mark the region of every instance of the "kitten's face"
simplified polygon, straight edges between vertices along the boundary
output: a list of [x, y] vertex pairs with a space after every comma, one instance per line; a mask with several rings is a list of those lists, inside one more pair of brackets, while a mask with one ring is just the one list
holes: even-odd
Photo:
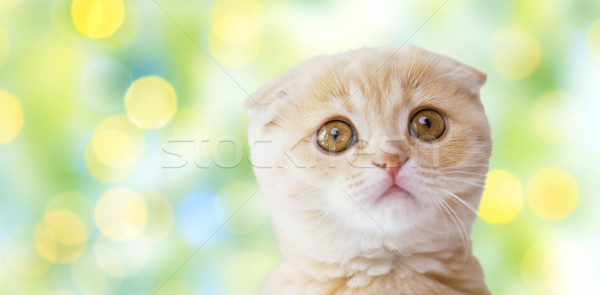
[[247, 102], [248, 113], [251, 119], [249, 137], [257, 178], [270, 204], [276, 228], [281, 232], [301, 225], [288, 223], [321, 222], [323, 228], [368, 236], [409, 234], [434, 227], [444, 227], [455, 219], [450, 210], [456, 211], [459, 218], [469, 229], [476, 215], [465, 206], [477, 208], [484, 180], [491, 147], [488, 123], [479, 99], [479, 89], [485, 81], [485, 74], [448, 58], [412, 46], [401, 48], [382, 48], [362, 49], [334, 56], [314, 58], [269, 82]]

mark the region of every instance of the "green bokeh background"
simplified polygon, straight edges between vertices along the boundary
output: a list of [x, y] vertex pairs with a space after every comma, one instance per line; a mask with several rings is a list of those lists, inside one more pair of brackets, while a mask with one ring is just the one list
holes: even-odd
[[[600, 294], [599, 184], [600, 168], [598, 127], [600, 123], [600, 28], [600, 1], [535, 0], [361, 1], [239, 0], [196, 1], [186, 0], [126, 0], [124, 20], [114, 34], [102, 39], [88, 38], [73, 25], [71, 0], [0, 0], [0, 33], [6, 32], [4, 40], [0, 37], [0, 89], [15, 97], [21, 103], [24, 123], [16, 137], [0, 147], [0, 294], [152, 294], [160, 287], [159, 294], [254, 294], [261, 279], [280, 259], [263, 198], [257, 189], [245, 149], [241, 152], [226, 144], [212, 145], [221, 138], [246, 142], [247, 121], [242, 101], [268, 79], [314, 55], [337, 53], [362, 46], [400, 46], [408, 42], [452, 57], [486, 72], [489, 79], [481, 94], [492, 126], [494, 143], [491, 169], [508, 171], [518, 179], [524, 190], [523, 206], [510, 221], [495, 225], [479, 219], [473, 231], [474, 251], [485, 269], [487, 283], [494, 294]], [[100, 180], [91, 173], [84, 154], [98, 125], [108, 117], [126, 115], [124, 97], [128, 87], [137, 79], [154, 74], [169, 82], [177, 92], [178, 112], [164, 128], [142, 131], [145, 146], [131, 173], [115, 181]], [[99, 228], [94, 211], [98, 200], [109, 190], [129, 188], [148, 202], [148, 222], [138, 237], [119, 242], [107, 238]], [[577, 206], [564, 218], [549, 221], [531, 209], [527, 189], [531, 176], [548, 167], [560, 167], [577, 181]], [[85, 226], [85, 241], [70, 250], [60, 245], [57, 256], [73, 254], [68, 263], [53, 263], [41, 256], [35, 229], [45, 224], [44, 215], [58, 208], [70, 210]], [[510, 51], [512, 56], [498, 55], [498, 42], [510, 48], [520, 40], [498, 39], [500, 33], [512, 28], [524, 33], [539, 46], [539, 63], [520, 78], [502, 72], [502, 64], [513, 64], [518, 74], [534, 62], [527, 55], [531, 47]], [[559, 107], [552, 122], [536, 122], [533, 113], [541, 96], [557, 91], [568, 93], [571, 99]], [[200, 150], [179, 141], [191, 139], [210, 139]], [[217, 164], [234, 161], [236, 156], [242, 156], [240, 164], [231, 169]], [[185, 154], [188, 162], [166, 153], [164, 149]], [[544, 131], [545, 126], [571, 126], [577, 121], [573, 128]], [[106, 6], [120, 0], [88, 0]], [[105, 12], [101, 21], [116, 17]], [[209, 168], [198, 167], [195, 163], [208, 163]]]

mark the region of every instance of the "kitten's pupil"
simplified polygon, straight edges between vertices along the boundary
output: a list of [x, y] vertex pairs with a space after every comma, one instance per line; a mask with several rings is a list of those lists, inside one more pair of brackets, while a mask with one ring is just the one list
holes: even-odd
[[420, 117], [418, 121], [419, 121], [420, 124], [424, 125], [429, 129], [431, 129], [432, 125], [431, 119], [429, 117], [423, 116], [424, 117]]
[[339, 135], [339, 129], [337, 128], [332, 128], [330, 131], [330, 133], [333, 137], [334, 140], [337, 140]]

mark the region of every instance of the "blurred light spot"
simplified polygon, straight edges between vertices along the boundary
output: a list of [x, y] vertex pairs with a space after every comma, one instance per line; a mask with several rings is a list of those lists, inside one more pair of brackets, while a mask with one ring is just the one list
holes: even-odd
[[143, 238], [148, 241], [153, 242], [162, 240], [171, 230], [173, 226], [173, 213], [171, 203], [164, 197], [157, 193], [150, 192], [142, 194], [146, 201], [148, 212], [148, 222], [143, 233]]
[[260, 36], [260, 28], [257, 23], [247, 16], [240, 14], [233, 14], [222, 17], [215, 22], [212, 29], [215, 36], [224, 42], [231, 45], [240, 45], [251, 42]]
[[[219, 221], [224, 221], [221, 204], [215, 196], [211, 194], [206, 194], [194, 193], [178, 204], [177, 214], [179, 227], [183, 235], [188, 243], [194, 246], [199, 246], [205, 243], [214, 232], [218, 229], [220, 225]], [[217, 240], [213, 238], [207, 242], [209, 242]]]
[[576, 137], [576, 136], [583, 127], [583, 119], [582, 115], [583, 111], [580, 105], [576, 99], [567, 93], [560, 91], [556, 91], [545, 94], [537, 100], [533, 108], [532, 117], [534, 128], [537, 134], [545, 140], [551, 143], [564, 143]]
[[572, 243], [560, 242], [556, 243], [539, 244], [531, 247], [525, 255], [523, 259], [521, 267], [523, 278], [528, 287], [537, 294], [593, 294], [600, 287], [600, 283], [597, 278], [600, 274], [600, 271], [593, 255], [583, 247]]
[[23, 116], [21, 104], [16, 98], [7, 92], [0, 90], [0, 144], [4, 144], [9, 142], [14, 139], [21, 129], [23, 125]]
[[225, 267], [224, 284], [226, 286], [227, 294], [246, 295], [256, 294], [260, 284], [270, 270], [276, 265], [275, 261], [260, 253], [246, 252], [247, 253], [238, 254], [229, 261]]
[[525, 29], [517, 27], [510, 27], [501, 30], [495, 34], [491, 41], [489, 48], [489, 53], [492, 66], [499, 75], [507, 79], [513, 80], [522, 79], [530, 76], [540, 63], [541, 55], [540, 45], [535, 37]]
[[486, 183], [478, 213], [480, 217], [489, 223], [496, 224], [509, 222], [515, 218], [522, 209], [524, 200], [523, 194], [523, 188], [521, 183], [518, 178], [513, 175], [509, 172], [504, 170], [493, 170], [488, 173]]
[[260, 6], [257, 0], [216, 0], [210, 10], [210, 22], [213, 23], [217, 21], [221, 17], [232, 14], [244, 14], [252, 16], [254, 18], [260, 19], [261, 15], [261, 11]]
[[57, 210], [67, 210], [74, 213], [84, 224], [86, 232], [90, 233], [95, 230], [93, 218], [93, 213], [94, 203], [86, 196], [76, 191], [66, 191], [57, 194], [51, 198], [46, 205], [45, 212], [49, 212]]
[[186, 281], [182, 280], [170, 280], [164, 284], [154, 295], [174, 295], [179, 294], [184, 295], [188, 295], [200, 294], [195, 286]]
[[261, 18], [260, 7], [257, 1], [247, 0], [238, 1], [226, 0], [220, 0], [215, 2], [210, 12], [211, 30], [209, 37], [209, 45], [214, 56], [221, 64], [230, 67], [239, 67], [247, 65], [255, 59], [261, 50], [261, 39], [260, 34]]
[[128, 189], [122, 188], [108, 191], [101, 196], [95, 208], [95, 215], [96, 223], [101, 232], [107, 237], [112, 240], [119, 241], [130, 240], [139, 236], [147, 224], [147, 208], [145, 200], [135, 192]]
[[2, 65], [6, 59], [7, 59], [10, 52], [10, 46], [8, 34], [5, 29], [1, 26], [0, 27], [0, 66], [3, 66]]
[[82, 253], [85, 247], [87, 236], [85, 225], [79, 217], [67, 210], [55, 210], [49, 212], [44, 215], [42, 223], [36, 226], [34, 234], [36, 248], [40, 255], [50, 262], [55, 263], [69, 263], [77, 259]]
[[115, 183], [123, 181], [127, 179], [133, 172], [135, 167], [124, 169], [112, 169], [103, 164], [96, 156], [88, 145], [84, 152], [85, 161], [89, 172], [97, 179], [102, 182], [107, 183]]
[[136, 164], [140, 155], [138, 153], [135, 142], [129, 137], [121, 131], [113, 129], [108, 130], [103, 130], [96, 133], [93, 137], [90, 144], [95, 155], [103, 164], [110, 168], [120, 169], [130, 167]]
[[547, 220], [558, 220], [563, 219], [570, 215], [577, 205], [579, 197], [578, 186], [576, 179], [563, 169], [557, 168], [546, 168], [539, 171], [533, 175], [528, 184], [527, 191], [528, 204], [533, 212], [540, 217]]
[[103, 47], [110, 50], [118, 49], [127, 47], [135, 40], [139, 33], [140, 29], [140, 17], [139, 12], [136, 6], [137, 3], [130, 1], [124, 1], [125, 9], [125, 13], [124, 20], [122, 24], [116, 33], [109, 38], [100, 40], [98, 43]]
[[80, 85], [82, 97], [86, 104], [99, 111], [114, 113], [120, 111], [122, 107], [122, 98], [131, 82], [132, 78], [130, 70], [124, 65], [116, 60], [108, 58], [102, 58], [90, 62], [85, 65], [80, 80]]
[[255, 231], [263, 222], [267, 214], [267, 208], [263, 198], [254, 185], [244, 182], [235, 182], [228, 185], [218, 193], [219, 197], [225, 204], [225, 215], [230, 216], [234, 215], [225, 226], [228, 231], [235, 234], [249, 234]]
[[595, 59], [600, 63], [600, 19], [596, 19], [598, 20], [594, 21], [587, 32], [587, 45], [590, 52]]
[[74, 0], [71, 7], [71, 12], [74, 24], [77, 30], [84, 35], [92, 39], [98, 39], [110, 37], [120, 28], [124, 20], [125, 12], [124, 5], [122, 0]]
[[85, 226], [79, 217], [67, 210], [56, 210], [45, 214], [43, 221], [50, 236], [58, 242], [67, 245], [73, 245], [85, 243], [87, 235], [86, 233]]
[[84, 153], [87, 169], [96, 179], [106, 183], [113, 183], [123, 181], [133, 172], [144, 149], [144, 133], [124, 116], [120, 115], [110, 117], [102, 121], [98, 126]]
[[154, 76], [148, 76], [136, 80], [129, 88], [125, 96], [125, 106], [129, 119], [141, 128], [148, 129], [160, 128], [168, 123], [174, 115], [177, 109], [177, 100], [175, 90], [171, 84], [160, 77]]
[[6, 238], [3, 254], [7, 266], [14, 272], [19, 275], [29, 277], [36, 277], [45, 274], [50, 268], [51, 264], [40, 256], [37, 251], [34, 241], [34, 226], [26, 225], [13, 230]]
[[93, 295], [100, 294], [106, 294], [105, 290], [107, 287], [107, 279], [105, 274], [92, 256], [88, 254], [84, 254], [81, 258], [74, 262], [71, 266], [71, 277], [76, 288], [84, 294], [89, 294]]
[[147, 245], [139, 240], [135, 240], [123, 242], [111, 242], [107, 240], [99, 238], [94, 247], [94, 251], [98, 265], [108, 274], [114, 277], [126, 277], [136, 274], [143, 267], [147, 260], [148, 252]]

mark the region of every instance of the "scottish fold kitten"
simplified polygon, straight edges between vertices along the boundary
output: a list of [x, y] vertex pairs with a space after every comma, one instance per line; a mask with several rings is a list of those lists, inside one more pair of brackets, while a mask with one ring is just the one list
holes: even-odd
[[470, 237], [485, 179], [491, 146], [489, 125], [478, 94], [486, 79], [485, 74], [450, 58], [413, 46], [399, 48], [364, 48], [336, 55], [314, 57], [270, 81], [246, 101], [246, 109], [250, 118], [249, 139], [255, 174], [268, 203], [283, 260], [269, 274], [260, 287], [260, 295], [283, 294], [489, 294], [479, 262], [472, 254]]

